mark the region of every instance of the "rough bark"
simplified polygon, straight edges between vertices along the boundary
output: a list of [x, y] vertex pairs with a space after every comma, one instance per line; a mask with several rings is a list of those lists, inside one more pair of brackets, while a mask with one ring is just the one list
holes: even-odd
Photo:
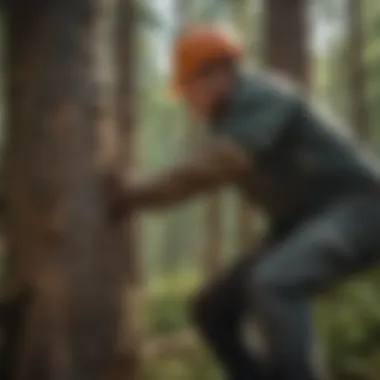
[[[114, 163], [118, 172], [125, 176], [131, 176], [136, 169], [136, 124], [138, 95], [137, 90], [137, 59], [138, 55], [137, 42], [137, 2], [133, 0], [116, 0], [115, 58], [116, 72], [115, 90], [117, 151]], [[136, 218], [132, 216], [124, 219], [121, 225], [117, 226], [117, 232], [123, 241], [127, 264], [126, 268], [123, 296], [123, 303], [124, 307], [123, 320], [119, 330], [118, 353], [118, 361], [114, 367], [111, 380], [127, 379], [134, 380], [141, 378], [141, 350], [142, 346], [141, 317], [143, 302], [143, 277], [141, 255], [137, 248], [137, 229]]]
[[99, 0], [14, 0], [9, 7], [9, 125], [5, 171], [6, 186], [5, 193], [8, 203], [7, 226], [12, 274], [28, 293], [23, 305], [16, 350], [11, 362], [9, 379], [26, 380], [68, 379], [72, 380], [105, 379], [115, 359], [117, 330], [119, 325], [122, 277], [125, 266], [121, 244], [108, 220], [99, 156], [98, 121], [102, 111], [98, 96], [101, 89], [94, 75], [96, 63], [94, 40], [96, 33]]
[[352, 115], [351, 114], [352, 124], [357, 134], [360, 139], [368, 142], [370, 138], [370, 128], [367, 97], [366, 92], [366, 68], [363, 59], [363, 42], [362, 7], [362, 3], [356, 0], [348, 0], [348, 7], [349, 39], [349, 58], [350, 71], [349, 69], [351, 86], [350, 94]]
[[307, 20], [307, 10], [308, 2], [304, 0], [264, 0], [264, 29], [263, 33], [265, 38], [264, 55], [264, 59], [267, 66], [288, 76], [304, 85], [308, 85], [309, 79], [308, 35]]

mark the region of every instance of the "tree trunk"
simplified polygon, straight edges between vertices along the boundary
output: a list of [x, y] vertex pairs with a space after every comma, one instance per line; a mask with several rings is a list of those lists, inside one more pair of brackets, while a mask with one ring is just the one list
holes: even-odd
[[232, 20], [235, 28], [238, 32], [244, 46], [246, 54], [245, 59], [250, 68], [254, 67], [259, 58], [257, 55], [257, 14], [256, 16], [257, 0], [230, 0], [230, 5], [232, 16]]
[[222, 212], [221, 196], [220, 192], [216, 192], [210, 199], [207, 204], [206, 227], [207, 231], [206, 240], [206, 245], [204, 261], [204, 270], [206, 279], [213, 276], [218, 273], [222, 265], [222, 219], [221, 210]]
[[305, 86], [309, 85], [309, 69], [308, 46], [307, 10], [308, 1], [304, 0], [264, 0], [264, 36], [265, 40], [264, 53], [264, 59], [267, 66], [278, 71]]
[[5, 167], [6, 188], [5, 193], [8, 202], [7, 229], [13, 278], [18, 278], [27, 295], [20, 320], [17, 345], [8, 379], [26, 380], [69, 379], [75, 380], [92, 379], [105, 379], [115, 359], [120, 312], [122, 283], [126, 265], [121, 244], [109, 222], [102, 182], [98, 133], [98, 119], [104, 112], [98, 95], [102, 89], [94, 75], [96, 71], [96, 47], [94, 42], [99, 14], [100, 0], [12, 0], [9, 11], [9, 126]]
[[[131, 176], [137, 167], [136, 157], [136, 125], [138, 92], [136, 79], [137, 75], [138, 52], [137, 43], [137, 2], [133, 0], [116, 0], [116, 56], [116, 85], [117, 145], [116, 170], [123, 175]], [[141, 378], [141, 356], [142, 338], [141, 325], [143, 301], [143, 282], [142, 263], [140, 253], [137, 248], [137, 227], [136, 218], [132, 216], [117, 227], [117, 231], [124, 244], [127, 263], [125, 277], [123, 301], [125, 308], [123, 314], [123, 321], [119, 335], [119, 359], [111, 378], [113, 380], [119, 380], [123, 379], [136, 380]]]
[[257, 216], [253, 212], [251, 204], [245, 199], [241, 198], [238, 204], [239, 208], [238, 211], [238, 238], [239, 248], [244, 255], [250, 244], [254, 241], [256, 236], [255, 232], [253, 228], [253, 219]]
[[349, 17], [348, 21], [349, 25], [349, 54], [350, 74], [351, 90], [350, 92], [352, 116], [351, 115], [352, 124], [359, 138], [364, 141], [369, 141], [370, 137], [370, 128], [366, 90], [366, 72], [365, 64], [363, 60], [363, 36], [362, 13], [362, 3], [356, 0], [349, 0], [348, 5]]

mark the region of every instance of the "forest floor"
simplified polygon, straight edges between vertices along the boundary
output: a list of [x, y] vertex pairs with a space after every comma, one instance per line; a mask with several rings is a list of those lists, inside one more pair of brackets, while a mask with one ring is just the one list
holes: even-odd
[[[334, 375], [333, 380], [380, 380], [380, 300], [378, 271], [375, 270], [336, 289], [320, 299], [315, 306], [315, 316], [322, 345]], [[193, 380], [219, 380], [223, 377], [214, 359], [198, 339], [189, 322], [187, 316], [189, 298], [199, 284], [199, 279], [188, 273], [182, 273], [176, 276], [161, 278], [150, 285], [146, 313], [148, 317], [145, 328], [144, 367], [144, 380], [166, 380], [170, 379]]]
[[165, 337], [154, 339], [146, 344], [144, 350], [144, 380], [166, 380], [170, 379], [193, 380], [219, 380], [223, 378], [214, 361], [208, 352], [203, 348], [193, 332], [189, 329], [180, 333]]

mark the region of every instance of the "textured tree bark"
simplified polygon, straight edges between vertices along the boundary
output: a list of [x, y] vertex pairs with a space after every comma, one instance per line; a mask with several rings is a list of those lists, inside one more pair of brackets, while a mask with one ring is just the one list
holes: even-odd
[[97, 122], [103, 111], [99, 102], [100, 87], [95, 78], [96, 56], [94, 42], [96, 31], [99, 0], [13, 0], [9, 7], [9, 123], [7, 152], [5, 161], [6, 197], [8, 204], [7, 226], [12, 274], [27, 291], [28, 296], [20, 320], [19, 337], [9, 376], [10, 380], [91, 379], [105, 379], [116, 355], [116, 341], [120, 317], [122, 279], [126, 265], [120, 239], [116, 238], [113, 226], [109, 223], [103, 190]]
[[352, 124], [359, 138], [364, 141], [369, 141], [371, 132], [370, 127], [366, 89], [366, 74], [365, 65], [363, 59], [363, 36], [362, 13], [362, 3], [354, 0], [348, 0], [349, 48], [349, 62], [350, 68], [351, 96], [351, 106], [352, 114], [351, 116]]
[[264, 49], [264, 59], [267, 66], [280, 72], [290, 77], [300, 83], [307, 86], [309, 83], [309, 73], [308, 34], [307, 18], [308, 2], [304, 0], [266, 0], [263, 2], [264, 8], [264, 30], [263, 32], [265, 40]]
[[[138, 39], [136, 22], [137, 18], [137, 2], [133, 0], [116, 0], [115, 58], [116, 70], [116, 85], [115, 89], [117, 152], [115, 164], [116, 170], [124, 176], [131, 176], [136, 169], [136, 125], [138, 92], [137, 91], [137, 66], [138, 49], [137, 45]], [[114, 367], [111, 379], [118, 380], [125, 379], [132, 380], [141, 379], [142, 342], [141, 321], [142, 309], [144, 302], [142, 262], [140, 253], [137, 248], [137, 228], [136, 219], [132, 216], [125, 219], [117, 228], [117, 232], [123, 241], [127, 264], [125, 274], [123, 297], [124, 310], [122, 323], [119, 328], [118, 353], [118, 361]]]

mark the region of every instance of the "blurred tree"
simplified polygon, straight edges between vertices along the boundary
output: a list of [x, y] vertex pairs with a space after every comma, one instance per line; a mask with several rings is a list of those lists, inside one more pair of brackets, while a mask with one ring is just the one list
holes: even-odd
[[204, 258], [204, 273], [207, 278], [217, 273], [220, 269], [222, 265], [222, 218], [221, 209], [222, 205], [220, 192], [216, 192], [207, 202], [206, 207], [206, 236]]
[[346, 36], [339, 36], [333, 40], [326, 52], [316, 57], [315, 68], [316, 68], [313, 80], [314, 90], [318, 98], [324, 102], [333, 112], [346, 122], [349, 120], [349, 113], [350, 109], [349, 104], [349, 66], [344, 63], [347, 61], [347, 51]]
[[229, 0], [214, 0], [204, 1], [198, 0], [194, 1], [194, 5], [196, 18], [202, 21], [218, 21], [228, 19], [229, 13], [228, 6], [229, 8]]
[[[189, 254], [189, 246], [194, 235], [192, 227], [188, 228], [184, 227], [190, 225], [194, 215], [192, 207], [188, 204], [184, 204], [176, 207], [169, 211], [166, 226], [166, 230], [162, 266], [165, 274], [169, 274], [175, 272], [180, 266], [185, 254]], [[181, 104], [177, 104], [178, 111], [175, 118], [171, 118], [171, 122], [175, 124], [180, 133], [175, 133], [172, 129], [169, 133], [173, 136], [166, 135], [166, 139], [174, 141], [176, 147], [170, 151], [176, 160], [176, 154], [180, 151], [191, 149], [194, 142], [195, 132], [195, 123], [189, 119], [189, 116], [183, 108]], [[178, 0], [174, 2], [174, 19], [171, 39], [173, 43], [175, 38], [194, 16], [194, 4], [186, 0]]]
[[367, 0], [363, 2], [363, 9], [362, 7], [364, 22], [363, 27], [365, 28], [364, 39], [365, 43], [364, 52], [364, 57], [368, 78], [367, 82], [368, 96], [369, 116], [371, 135], [371, 142], [373, 147], [377, 153], [380, 153], [380, 129], [378, 125], [380, 121], [380, 109], [378, 105], [380, 101], [380, 86], [378, 85], [380, 82], [380, 67], [379, 63], [380, 57], [380, 41], [379, 37], [380, 29], [380, 8], [379, 3]]
[[229, 7], [233, 26], [244, 46], [246, 55], [245, 58], [249, 68], [253, 68], [257, 63], [255, 60], [259, 57], [255, 56], [256, 51], [257, 25], [257, 0], [231, 0], [229, 3]]
[[137, 9], [137, 16], [138, 16], [137, 20], [140, 26], [143, 26], [144, 28], [148, 28], [152, 30], [156, 30], [162, 27], [162, 21], [159, 16], [155, 10], [152, 6], [152, 3], [147, 0], [139, 0], [136, 5]]
[[307, 25], [308, 3], [306, 0], [285, 0], [281, 1], [273, 0], [267, 0], [263, 2], [264, 8], [264, 35], [265, 39], [264, 56], [265, 62], [269, 67], [278, 71], [297, 81], [299, 83], [308, 86], [309, 82], [309, 59], [307, 50], [309, 33]]
[[222, 198], [223, 192], [218, 191], [205, 201], [206, 209], [205, 208], [206, 217], [205, 222], [206, 222], [203, 258], [203, 271], [204, 279], [208, 280], [219, 272], [222, 267], [224, 258], [223, 249], [225, 240], [223, 238], [223, 214], [222, 216], [223, 206]]
[[[114, 47], [116, 72], [115, 76], [116, 134], [116, 152], [115, 163], [117, 172], [125, 177], [131, 177], [137, 169], [137, 141], [136, 120], [138, 109], [137, 74], [137, 67], [139, 54], [138, 43], [142, 41], [138, 40], [138, 31], [137, 16], [139, 10], [137, 0], [116, 0], [115, 40]], [[116, 228], [119, 240], [123, 241], [125, 250], [126, 264], [123, 269], [124, 275], [124, 293], [121, 301], [124, 307], [123, 314], [123, 320], [119, 332], [119, 357], [112, 374], [112, 380], [119, 380], [127, 378], [133, 380], [141, 379], [142, 325], [143, 290], [144, 282], [142, 269], [143, 267], [142, 258], [137, 245], [137, 221], [135, 216], [131, 216]]]
[[104, 197], [102, 174], [99, 164], [98, 117], [104, 112], [102, 100], [98, 96], [102, 88], [93, 70], [97, 63], [95, 42], [102, 8], [100, 0], [33, 1], [15, 0], [9, 4], [8, 58], [9, 82], [9, 123], [5, 162], [5, 195], [8, 203], [7, 224], [11, 269], [10, 278], [19, 280], [27, 294], [16, 354], [10, 362], [12, 372], [9, 379], [41, 380], [90, 378], [96, 380], [105, 379], [115, 359], [116, 341], [121, 314], [120, 305], [124, 262], [122, 249], [109, 222], [107, 206]]
[[368, 142], [370, 138], [370, 131], [367, 96], [366, 89], [366, 67], [363, 60], [364, 46], [363, 35], [362, 12], [362, 3], [355, 0], [349, 0], [348, 5], [349, 45], [349, 56], [350, 68], [351, 90], [350, 92], [351, 96], [352, 123], [360, 139]]
[[367, 0], [363, 2], [362, 9], [362, 19], [364, 50], [363, 57], [367, 75], [366, 88], [367, 86], [369, 120], [371, 135], [371, 144], [377, 153], [380, 153], [380, 129], [377, 127], [380, 120], [380, 113], [378, 105], [380, 100], [380, 88], [378, 84], [380, 80], [380, 65], [378, 64], [380, 56], [380, 45], [378, 36], [380, 31], [380, 9], [379, 5]]
[[[349, 65], [345, 64], [347, 60], [347, 32], [346, 28], [347, 18], [347, 12], [346, 1], [342, 0], [329, 1], [325, 0], [321, 1], [313, 0], [311, 10], [311, 25], [314, 30], [314, 36], [312, 48], [316, 58], [310, 63], [314, 64], [311, 78], [314, 92], [320, 101], [321, 99], [330, 109], [343, 120], [347, 121], [350, 108], [349, 105]], [[323, 45], [320, 41], [323, 34], [327, 35], [323, 38]]]

